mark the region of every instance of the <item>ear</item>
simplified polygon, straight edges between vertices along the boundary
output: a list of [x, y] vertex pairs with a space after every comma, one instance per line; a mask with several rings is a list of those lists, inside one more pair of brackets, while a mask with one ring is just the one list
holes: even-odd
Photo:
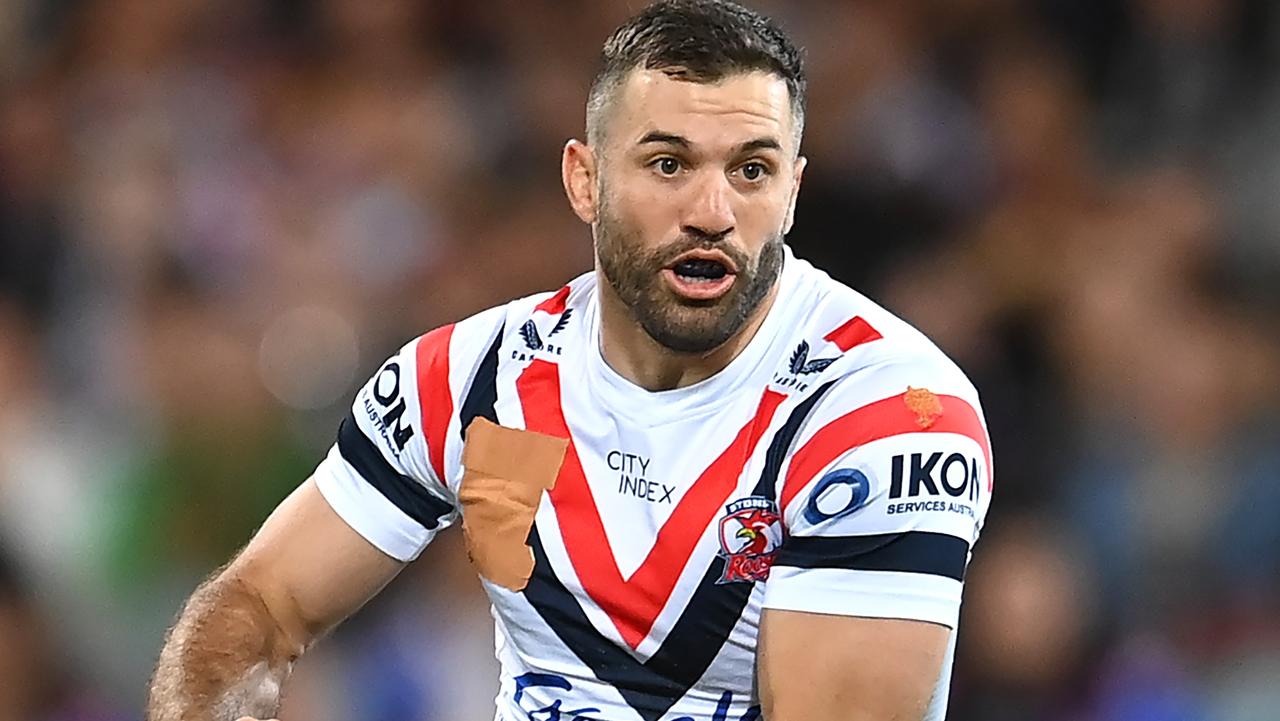
[[598, 204], [597, 189], [597, 160], [591, 148], [580, 140], [572, 139], [565, 145], [562, 155], [562, 181], [570, 206], [578, 217], [584, 222], [590, 224], [594, 223], [597, 217]]
[[789, 233], [793, 225], [796, 205], [804, 171], [807, 166], [807, 159], [802, 156], [798, 156], [794, 164], [793, 181], [784, 224], [782, 231], [783, 235]]

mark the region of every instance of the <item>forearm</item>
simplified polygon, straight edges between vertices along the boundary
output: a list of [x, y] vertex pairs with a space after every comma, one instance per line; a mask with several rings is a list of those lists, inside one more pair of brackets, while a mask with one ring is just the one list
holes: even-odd
[[244, 716], [264, 719], [274, 717], [278, 711], [281, 688], [294, 662], [302, 652], [304, 643], [292, 638], [276, 619], [259, 593], [234, 573], [223, 573], [202, 585], [191, 597], [167, 638], [150, 686], [147, 721], [233, 721]]

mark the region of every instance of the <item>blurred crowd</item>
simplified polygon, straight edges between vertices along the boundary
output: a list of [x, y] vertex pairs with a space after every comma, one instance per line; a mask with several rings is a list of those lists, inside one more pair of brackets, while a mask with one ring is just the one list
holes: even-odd
[[[572, 216], [559, 188], [558, 153], [567, 137], [581, 136], [585, 96], [600, 43], [637, 0], [0, 0], [0, 721], [139, 720], [147, 675], [181, 599], [236, 548], [322, 457], [356, 387], [388, 353], [418, 333], [511, 297], [554, 288], [592, 265], [589, 231]], [[925, 330], [971, 374], [982, 392], [996, 452], [997, 498], [969, 575], [950, 718], [956, 721], [1257, 721], [1277, 718], [1280, 701], [1280, 247], [1280, 8], [1265, 0], [755, 0], [806, 46], [811, 82], [804, 152], [810, 159], [791, 246]], [[492, 620], [454, 532], [446, 534], [383, 595], [300, 664], [283, 715], [295, 721], [475, 721], [493, 717]]]

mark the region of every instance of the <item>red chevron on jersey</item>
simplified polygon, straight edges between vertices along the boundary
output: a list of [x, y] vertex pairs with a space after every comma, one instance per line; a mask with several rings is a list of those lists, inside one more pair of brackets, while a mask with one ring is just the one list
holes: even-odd
[[859, 315], [854, 317], [826, 335], [824, 339], [837, 345], [841, 350], [846, 352], [856, 346], [868, 342], [881, 339], [881, 334]]
[[956, 433], [973, 439], [982, 448], [986, 462], [988, 492], [993, 488], [993, 473], [990, 443], [985, 428], [973, 407], [963, 399], [947, 395], [936, 395], [942, 409], [929, 425], [922, 425], [918, 416], [907, 402], [908, 392], [867, 404], [840, 417], [822, 428], [794, 454], [780, 496], [780, 505], [784, 510], [796, 495], [816, 474], [842, 454], [870, 442], [906, 433]]
[[453, 403], [449, 385], [449, 347], [455, 325], [450, 324], [436, 329], [424, 335], [417, 345], [416, 358], [418, 389], [423, 428], [427, 446], [429, 462], [438, 479], [443, 482], [446, 477], [444, 466], [444, 447], [448, 428], [453, 412]]
[[741, 429], [731, 444], [706, 468], [681, 499], [659, 531], [650, 552], [630, 579], [624, 579], [611, 552], [606, 533], [561, 408], [558, 365], [535, 359], [517, 381], [517, 391], [523, 407], [527, 429], [571, 439], [555, 488], [549, 493], [571, 563], [589, 596], [605, 611], [629, 646], [634, 650], [648, 634], [675, 587], [680, 574], [706, 528], [714, 521], [736, 486], [739, 475], [785, 396], [766, 388], [753, 419]]

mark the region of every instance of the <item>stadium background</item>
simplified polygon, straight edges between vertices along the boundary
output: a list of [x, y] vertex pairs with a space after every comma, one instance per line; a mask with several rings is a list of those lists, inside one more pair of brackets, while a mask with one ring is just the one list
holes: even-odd
[[[578, 134], [595, 52], [608, 30], [641, 3], [532, 0], [401, 2], [390, 0], [6, 0], [0, 9], [0, 721], [138, 720], [148, 670], [179, 602], [323, 456], [354, 389], [393, 348], [422, 331], [513, 296], [556, 287], [591, 263], [588, 235], [561, 197], [557, 158], [565, 138]], [[997, 453], [997, 499], [967, 589], [952, 720], [1255, 721], [1280, 718], [1280, 202], [1280, 12], [1268, 0], [883, 0], [862, 2], [755, 0], [807, 46], [811, 80], [805, 152], [811, 158], [792, 246], [923, 328], [968, 370], [982, 391]], [[454, 533], [448, 533], [377, 601], [300, 665], [283, 717], [299, 721], [470, 721], [490, 718], [495, 678], [488, 611]]]

